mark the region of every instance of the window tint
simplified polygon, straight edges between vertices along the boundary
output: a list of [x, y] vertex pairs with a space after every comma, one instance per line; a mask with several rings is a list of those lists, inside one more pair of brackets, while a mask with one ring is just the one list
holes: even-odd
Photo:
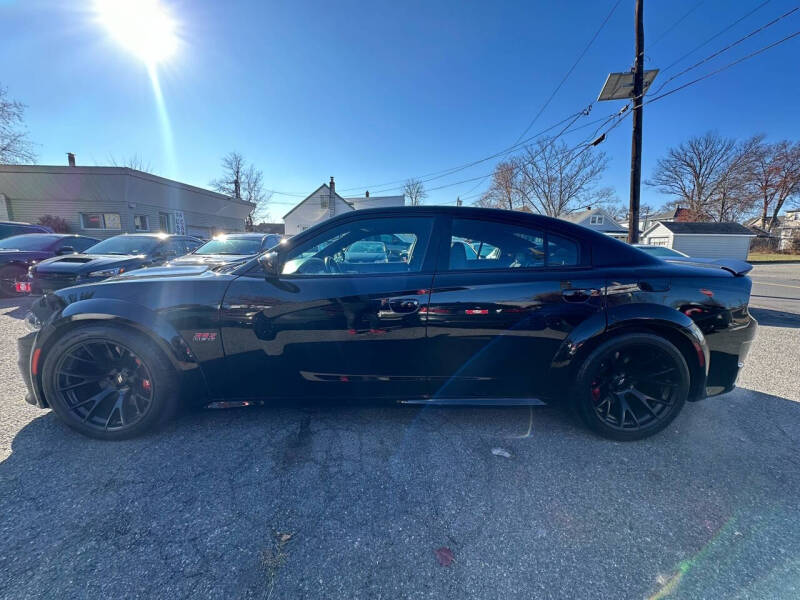
[[576, 242], [555, 234], [548, 234], [547, 255], [547, 262], [548, 266], [574, 266], [579, 264], [579, 248]]
[[470, 219], [454, 219], [452, 227], [449, 263], [450, 270], [471, 270], [529, 268], [536, 268], [548, 266], [574, 266], [580, 263], [579, 247], [576, 242], [555, 234], [545, 235], [543, 231], [505, 223]]
[[464, 219], [454, 219], [451, 239], [449, 267], [452, 270], [525, 268], [545, 266], [545, 246], [543, 233], [532, 229], [495, 222]]
[[57, 246], [57, 250], [66, 247], [72, 247], [77, 252], [81, 252], [92, 245], [96, 244], [98, 240], [80, 237], [68, 237], [60, 240]]
[[[324, 232], [287, 252], [282, 269], [282, 274], [311, 275], [367, 274], [417, 272], [421, 270], [431, 233], [434, 219], [425, 217], [374, 219], [352, 222]], [[393, 241], [387, 243], [384, 239]]]

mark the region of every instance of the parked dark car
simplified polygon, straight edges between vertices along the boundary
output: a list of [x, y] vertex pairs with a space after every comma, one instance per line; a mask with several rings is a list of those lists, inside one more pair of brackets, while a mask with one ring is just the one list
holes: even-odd
[[[50, 408], [73, 429], [97, 438], [118, 439], [140, 434], [172, 418], [181, 403], [245, 403], [255, 399], [281, 401], [314, 398], [471, 405], [568, 404], [596, 433], [622, 441], [647, 437], [667, 426], [686, 403], [732, 390], [758, 325], [748, 312], [750, 290], [749, 265], [736, 261], [705, 267], [663, 262], [612, 238], [568, 222], [530, 214], [485, 209], [430, 206], [361, 210], [334, 217], [244, 264], [139, 270], [103, 282], [61, 290], [36, 301], [27, 320], [34, 332], [19, 340], [19, 360], [32, 404]], [[407, 261], [348, 262], [344, 250], [359, 241], [379, 234], [400, 234], [414, 238]], [[460, 239], [497, 248], [486, 256], [467, 254]], [[716, 325], [701, 331], [696, 316], [706, 325], [711, 314]]]
[[80, 284], [100, 281], [118, 274], [144, 267], [160, 265], [199, 247], [203, 243], [199, 239], [189, 236], [154, 233], [152, 234], [122, 234], [109, 238], [90, 247], [81, 254], [57, 257], [43, 261], [33, 266], [29, 272], [32, 293], [41, 294]]
[[279, 244], [283, 236], [276, 234], [250, 233], [234, 233], [217, 236], [190, 253], [169, 262], [169, 266], [190, 265], [204, 265], [211, 266], [239, 262], [250, 258]]
[[4, 239], [13, 236], [35, 233], [54, 233], [49, 227], [20, 222], [4, 221], [0, 221], [0, 239]]
[[350, 263], [381, 263], [389, 261], [389, 253], [384, 243], [380, 241], [359, 240], [347, 247], [342, 249], [343, 261]]
[[73, 254], [82, 251], [98, 242], [96, 239], [78, 235], [45, 233], [29, 233], [22, 235], [18, 235], [0, 240], [0, 296], [8, 297], [16, 294], [16, 283], [27, 279], [28, 268], [39, 261], [59, 255]]
[[689, 256], [681, 252], [667, 247], [643, 244], [634, 244], [635, 247], [653, 256], [667, 260], [668, 259], [680, 260], [689, 258]]

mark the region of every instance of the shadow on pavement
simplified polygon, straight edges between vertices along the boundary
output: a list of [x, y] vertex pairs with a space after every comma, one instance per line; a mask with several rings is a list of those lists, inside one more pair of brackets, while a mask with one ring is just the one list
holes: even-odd
[[[132, 596], [264, 598], [274, 585], [274, 597], [520, 597], [536, 590], [549, 597], [648, 597], [676, 579], [673, 597], [788, 597], [799, 582], [800, 521], [798, 517], [800, 404], [748, 390], [690, 405], [665, 432], [642, 442], [618, 443], [596, 438], [552, 408], [317, 407], [248, 409], [194, 413], [152, 436], [118, 443], [98, 442], [70, 432], [48, 412], [32, 420], [11, 441], [11, 454], [0, 466], [0, 587], [8, 597], [102, 597], [124, 590]], [[437, 564], [435, 550], [449, 547], [456, 559], [449, 568]]]
[[15, 298], [0, 298], [0, 313], [7, 316], [17, 319], [23, 319], [28, 312], [35, 298], [30, 296], [22, 296]]
[[761, 308], [751, 307], [750, 312], [756, 319], [760, 325], [779, 327], [800, 328], [800, 314]]

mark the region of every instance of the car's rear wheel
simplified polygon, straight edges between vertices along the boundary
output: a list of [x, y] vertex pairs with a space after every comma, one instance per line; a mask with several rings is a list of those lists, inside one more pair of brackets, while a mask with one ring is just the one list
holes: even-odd
[[591, 353], [579, 369], [573, 389], [573, 400], [577, 412], [585, 423], [594, 431], [605, 437], [617, 440], [633, 440], [645, 438], [665, 428], [677, 415], [684, 405], [690, 389], [690, 375], [685, 359], [679, 350], [668, 341], [655, 335], [638, 333], [621, 335], [602, 344]]
[[136, 331], [99, 324], [83, 326], [70, 330], [47, 350], [42, 370], [42, 382], [46, 400], [55, 412], [67, 425], [88, 436], [110, 440], [131, 438], [158, 427], [175, 414], [178, 401], [176, 374], [161, 350], [150, 340]]
[[24, 277], [27, 272], [25, 268], [17, 265], [8, 265], [0, 269], [0, 297], [12, 297], [18, 295], [16, 291], [16, 282]]

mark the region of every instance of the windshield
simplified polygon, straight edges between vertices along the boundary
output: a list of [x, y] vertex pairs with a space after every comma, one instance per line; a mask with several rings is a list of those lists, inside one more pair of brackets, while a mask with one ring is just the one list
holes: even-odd
[[24, 234], [10, 237], [0, 241], [0, 249], [35, 250], [41, 250], [46, 249], [53, 245], [59, 238], [59, 236], [43, 234]]
[[85, 254], [98, 255], [132, 255], [147, 254], [153, 251], [162, 240], [154, 237], [136, 236], [117, 236], [105, 240], [96, 244], [85, 251]]
[[351, 245], [347, 252], [352, 253], [385, 253], [385, 245], [381, 242], [359, 241]]
[[255, 254], [261, 251], [261, 238], [241, 238], [219, 237], [208, 242], [196, 250], [194, 254], [205, 255], [213, 254], [232, 255], [246, 255]]

